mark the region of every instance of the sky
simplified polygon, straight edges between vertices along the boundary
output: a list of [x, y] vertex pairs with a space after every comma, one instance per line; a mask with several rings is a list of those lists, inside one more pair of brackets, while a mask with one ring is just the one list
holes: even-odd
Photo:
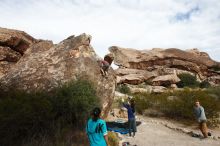
[[0, 27], [11, 28], [25, 31], [32, 36], [39, 39], [51, 40], [55, 43], [58, 43], [71, 35], [78, 35], [82, 33], [90, 34], [92, 37], [91, 45], [95, 48], [96, 53], [102, 57], [108, 53], [108, 48], [114, 45], [122, 47], [139, 49], [141, 50], [155, 48], [173, 48], [186, 49], [197, 48], [210, 54], [211, 58], [220, 62], [220, 0], [0, 0]]

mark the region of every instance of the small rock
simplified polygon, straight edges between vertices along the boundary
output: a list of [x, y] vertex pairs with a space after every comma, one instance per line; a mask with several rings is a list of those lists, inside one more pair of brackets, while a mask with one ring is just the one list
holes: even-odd
[[217, 140], [219, 139], [215, 136], [211, 137], [215, 140]]
[[185, 133], [190, 133], [190, 131], [184, 128], [181, 130]]

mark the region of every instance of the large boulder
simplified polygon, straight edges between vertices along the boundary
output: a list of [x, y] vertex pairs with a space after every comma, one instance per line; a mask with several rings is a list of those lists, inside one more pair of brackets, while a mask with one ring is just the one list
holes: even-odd
[[56, 45], [53, 45], [51, 41], [40, 41], [31, 46], [25, 53], [21, 59], [9, 70], [7, 74], [0, 79], [1, 86], [4, 90], [8, 90], [12, 87], [16, 89], [24, 90], [29, 92], [36, 91], [45, 90], [49, 91], [54, 88], [64, 84], [72, 80], [76, 80], [82, 77], [92, 82], [94, 85], [97, 92], [97, 96], [100, 98], [103, 108], [103, 116], [104, 118], [107, 114], [113, 101], [116, 82], [116, 77], [112, 68], [109, 69], [108, 77], [103, 77], [100, 72], [100, 66], [98, 65], [97, 58], [98, 58], [94, 50], [90, 44], [91, 36], [84, 34], [78, 36], [71, 36], [63, 41]]
[[9, 71], [11, 67], [13, 67], [25, 53], [25, 52], [28, 48], [40, 40], [37, 40], [26, 33], [25, 32], [11, 29], [1, 28], [0, 26], [0, 78], [1, 78]]
[[[220, 63], [215, 61], [211, 59], [207, 53], [201, 52], [197, 49], [192, 49], [184, 51], [179, 49], [174, 48], [164, 49], [159, 48], [155, 48], [151, 50], [138, 50], [127, 48], [123, 48], [115, 46], [108, 48], [114, 58], [114, 63], [120, 68], [117, 70], [137, 70], [153, 72], [159, 76], [163, 77], [157, 77], [154, 81], [154, 85], [162, 85], [158, 81], [158, 79], [162, 81], [161, 78], [169, 77], [171, 79], [166, 79], [166, 83], [168, 80], [171, 84], [175, 84], [178, 80], [176, 76], [175, 78], [172, 77], [174, 70], [177, 75], [183, 73], [188, 73], [196, 76], [199, 81], [204, 81], [213, 76], [220, 76], [220, 72], [215, 70], [220, 68]], [[128, 74], [117, 73], [120, 79], [119, 81], [121, 82], [127, 78], [133, 76], [132, 83], [134, 79], [138, 79], [135, 73], [135, 77], [132, 72]], [[218, 78], [210, 78], [214, 83], [218, 83]], [[139, 76], [139, 81], [141, 83], [144, 81], [143, 76]], [[172, 75], [170, 76], [163, 76], [165, 75]], [[126, 83], [130, 83], [127, 80]]]
[[[205, 52], [194, 53], [194, 51], [185, 51], [178, 49], [174, 48], [166, 49], [161, 49], [143, 50], [139, 50], [124, 48], [119, 47], [115, 46], [109, 47], [109, 51], [114, 55], [115, 60], [114, 60], [117, 65], [129, 68], [140, 69], [147, 69], [147, 67], [149, 67], [153, 65], [167, 65], [172, 66], [173, 60], [177, 60], [186, 61], [193, 63], [197, 65], [202, 65], [205, 67], [211, 67], [215, 65], [216, 65], [220, 66], [220, 63], [213, 61]], [[207, 55], [200, 55], [202, 54], [206, 54]], [[165, 63], [170, 63], [168, 64]]]
[[173, 48], [169, 49], [162, 49], [142, 50], [138, 50], [132, 49], [122, 48], [115, 46], [113, 46], [109, 48], [109, 50], [114, 56], [114, 58], [115, 64], [119, 66], [119, 67], [123, 67], [132, 69], [136, 69], [147, 70], [153, 66], [164, 66], [168, 67], [181, 69], [193, 72], [204, 75], [207, 75], [209, 72], [209, 68], [211, 68], [214, 66], [219, 66], [220, 68], [220, 63], [212, 60], [207, 54], [203, 52], [195, 53], [195, 51], [185, 51], [178, 49]]

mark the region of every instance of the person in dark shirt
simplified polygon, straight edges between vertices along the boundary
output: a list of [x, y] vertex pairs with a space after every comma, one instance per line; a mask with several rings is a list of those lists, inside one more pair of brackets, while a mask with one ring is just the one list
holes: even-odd
[[133, 132], [133, 137], [135, 136], [135, 132], [137, 132], [136, 126], [135, 111], [135, 105], [134, 100], [129, 98], [129, 100], [127, 104], [125, 102], [124, 104], [124, 99], [122, 99], [123, 105], [127, 110], [128, 118], [128, 124], [129, 132], [129, 136], [131, 136], [131, 132]]

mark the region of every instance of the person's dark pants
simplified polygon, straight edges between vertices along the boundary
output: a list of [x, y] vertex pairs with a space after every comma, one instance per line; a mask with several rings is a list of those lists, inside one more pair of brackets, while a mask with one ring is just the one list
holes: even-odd
[[105, 71], [108, 71], [109, 67], [109, 65], [103, 65], [102, 69]]
[[101, 69], [102, 74], [105, 76], [107, 75], [107, 72], [109, 68], [109, 65], [103, 65]]
[[128, 120], [129, 136], [131, 136], [131, 132], [133, 132], [133, 136], [135, 136], [135, 132], [137, 131], [136, 126], [136, 122], [135, 118], [132, 118]]

